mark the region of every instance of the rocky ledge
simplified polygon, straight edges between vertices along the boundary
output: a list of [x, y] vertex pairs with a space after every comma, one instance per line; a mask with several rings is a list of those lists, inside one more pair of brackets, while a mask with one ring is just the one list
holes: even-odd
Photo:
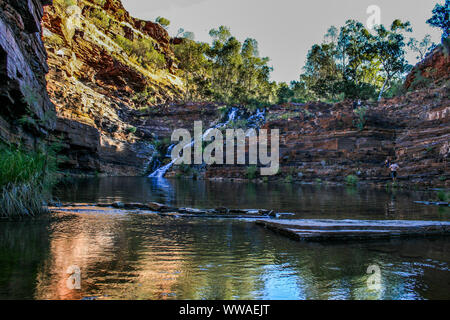
[[49, 208], [52, 212], [75, 213], [81, 213], [85, 212], [92, 213], [128, 213], [151, 214], [156, 214], [162, 216], [187, 217], [192, 218], [228, 218], [232, 219], [241, 218], [256, 219], [274, 217], [278, 217], [290, 214], [284, 213], [277, 213], [273, 210], [257, 209], [239, 209], [221, 208], [207, 209], [185, 208], [177, 208], [154, 202], [142, 203], [130, 203], [116, 202], [107, 204], [84, 204], [68, 203], [64, 204], [58, 203], [50, 203]]
[[46, 51], [41, 39], [42, 28], [40, 22], [44, 11], [43, 6], [52, 4], [52, 0], [0, 0], [0, 77], [1, 81], [0, 90], [0, 141], [18, 144], [28, 147], [33, 147], [40, 141], [46, 138], [55, 125], [53, 117], [55, 109], [47, 94], [45, 74], [48, 70]]
[[[391, 181], [389, 169], [384, 166], [384, 161], [389, 157], [400, 165], [398, 182], [407, 185], [418, 184], [428, 186], [450, 186], [450, 171], [448, 165], [450, 154], [450, 98], [448, 86], [412, 91], [403, 96], [383, 100], [379, 103], [363, 103], [367, 109], [362, 120], [354, 113], [353, 101], [347, 101], [333, 105], [322, 103], [290, 104], [269, 107], [267, 111], [267, 121], [263, 129], [280, 129], [280, 171], [278, 175], [265, 179], [298, 183], [325, 182], [346, 184], [348, 175], [356, 177], [357, 181], [377, 184]], [[205, 177], [211, 179], [222, 178], [237, 179], [246, 177], [248, 166], [224, 166], [214, 165], [207, 168]], [[357, 125], [362, 121], [360, 129]]]
[[360, 241], [418, 237], [425, 237], [446, 236], [450, 236], [450, 222], [438, 221], [411, 221], [403, 220], [399, 221], [389, 220], [374, 220], [370, 221], [358, 220], [259, 220], [255, 223], [277, 233], [299, 241], [321, 242], [332, 241]]

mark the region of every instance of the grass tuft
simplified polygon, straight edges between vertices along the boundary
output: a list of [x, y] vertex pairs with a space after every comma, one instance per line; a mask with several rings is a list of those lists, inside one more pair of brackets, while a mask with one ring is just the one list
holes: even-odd
[[46, 152], [25, 151], [18, 148], [7, 146], [0, 146], [0, 217], [12, 218], [15, 217], [33, 217], [47, 212], [45, 206], [51, 195], [50, 189], [56, 181], [55, 175], [57, 168], [57, 164], [56, 157], [52, 148], [48, 148]]

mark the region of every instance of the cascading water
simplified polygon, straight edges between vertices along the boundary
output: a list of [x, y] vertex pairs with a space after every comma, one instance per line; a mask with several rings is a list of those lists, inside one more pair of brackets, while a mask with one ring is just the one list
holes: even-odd
[[265, 110], [263, 109], [257, 109], [256, 113], [248, 118], [247, 121], [250, 127], [256, 127], [260, 125], [265, 119]]
[[[206, 130], [202, 137], [203, 140], [206, 136], [211, 130], [221, 128], [227, 126], [230, 122], [235, 120], [238, 112], [238, 108], [232, 108], [232, 109], [228, 115], [227, 121], [223, 123], [220, 123], [213, 127]], [[164, 166], [158, 169], [148, 176], [151, 178], [159, 178], [157, 179], [163, 178], [166, 173], [174, 164], [178, 159], [173, 159], [171, 162]], [[190, 148], [194, 145], [195, 141], [196, 140], [192, 140], [190, 144], [187, 145], [183, 148]], [[173, 149], [174, 145], [173, 145], [169, 147], [170, 151], [168, 151], [169, 154], [172, 149]]]

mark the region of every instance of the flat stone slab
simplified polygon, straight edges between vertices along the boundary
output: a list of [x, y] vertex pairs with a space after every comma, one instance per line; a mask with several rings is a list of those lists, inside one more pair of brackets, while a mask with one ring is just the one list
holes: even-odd
[[414, 201], [414, 203], [419, 204], [427, 205], [444, 206], [450, 206], [450, 203], [448, 202], [438, 201], [440, 202], [428, 201]]
[[297, 220], [283, 220], [265, 219], [263, 220], [257, 220], [255, 223], [277, 233], [299, 241], [308, 241], [317, 242], [339, 240], [343, 241], [360, 240], [385, 239], [408, 237], [416, 237], [441, 236], [450, 235], [450, 222], [442, 221], [419, 221], [397, 220]]
[[152, 205], [136, 203], [94, 204], [77, 203], [75, 204], [54, 204], [48, 207], [50, 211], [58, 213], [74, 213], [97, 214], [147, 214], [158, 215], [164, 217], [195, 218], [215, 218], [238, 219], [253, 219], [270, 218], [266, 215], [260, 214], [260, 210], [252, 209], [239, 210], [240, 214], [234, 213], [233, 215], [232, 210], [227, 210], [227, 213], [220, 213], [214, 209], [205, 210], [192, 208], [173, 208], [159, 204], [154, 206]]

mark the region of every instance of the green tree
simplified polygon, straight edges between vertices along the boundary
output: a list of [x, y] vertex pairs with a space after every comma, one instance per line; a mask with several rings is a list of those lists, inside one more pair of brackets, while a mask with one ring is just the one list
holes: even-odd
[[382, 25], [376, 27], [375, 47], [376, 51], [376, 59], [379, 60], [382, 66], [383, 74], [385, 80], [379, 94], [378, 100], [380, 100], [388, 84], [395, 76], [404, 72], [408, 66], [405, 55], [405, 45], [406, 47], [405, 38], [403, 32], [411, 32], [409, 21], [404, 23], [399, 20], [395, 20], [392, 24], [390, 30], [388, 30]]
[[278, 103], [281, 104], [285, 103], [290, 102], [294, 94], [293, 90], [289, 87], [289, 85], [284, 82], [283, 82], [279, 84], [278, 93], [277, 92]]
[[334, 44], [324, 44], [320, 45], [314, 45], [308, 53], [306, 63], [304, 68], [305, 72], [301, 78], [316, 95], [318, 97], [323, 97], [328, 98], [336, 94], [336, 83], [342, 79], [342, 75], [339, 70], [335, 59], [336, 53]]
[[179, 63], [179, 67], [182, 71], [186, 86], [185, 100], [193, 99], [194, 96], [201, 95], [202, 86], [196, 86], [197, 84], [201, 84], [208, 78], [210, 69], [210, 63], [207, 59], [205, 54], [209, 49], [209, 45], [205, 43], [198, 43], [189, 39], [184, 39], [182, 43], [174, 47], [174, 51]]
[[443, 5], [438, 3], [432, 11], [433, 15], [428, 21], [427, 19], [427, 23], [434, 27], [440, 28], [443, 32], [442, 39], [443, 43], [450, 35], [450, 20], [449, 16], [450, 8], [450, 0], [445, 0], [445, 4]]
[[420, 60], [421, 61], [425, 58], [426, 54], [430, 51], [431, 48], [435, 47], [435, 45], [432, 41], [431, 39], [431, 35], [427, 34], [420, 42], [414, 38], [410, 38], [410, 39], [407, 45], [411, 50], [417, 54], [416, 58]]
[[159, 16], [160, 17], [156, 18], [155, 22], [159, 24], [164, 28], [167, 29], [169, 26], [171, 22], [166, 18]]
[[230, 29], [221, 25], [218, 29], [211, 29], [212, 45], [193, 41], [193, 37], [189, 37], [183, 28], [178, 30], [177, 37], [183, 36], [183, 41], [179, 44], [173, 46], [180, 70], [186, 83], [186, 94], [185, 99], [191, 99], [196, 98], [213, 100], [231, 104], [240, 104], [252, 106], [276, 102], [278, 87], [276, 83], [270, 81], [270, 73], [272, 69], [268, 64], [270, 59], [259, 56], [258, 43], [255, 39], [248, 38], [242, 43], [232, 36]]
[[357, 84], [361, 83], [363, 78], [363, 67], [369, 67], [374, 58], [373, 41], [373, 37], [370, 33], [364, 26], [362, 23], [354, 20], [348, 20], [341, 30], [338, 44], [341, 49], [342, 61], [341, 69], [343, 70], [344, 76], [347, 80], [351, 81]]

